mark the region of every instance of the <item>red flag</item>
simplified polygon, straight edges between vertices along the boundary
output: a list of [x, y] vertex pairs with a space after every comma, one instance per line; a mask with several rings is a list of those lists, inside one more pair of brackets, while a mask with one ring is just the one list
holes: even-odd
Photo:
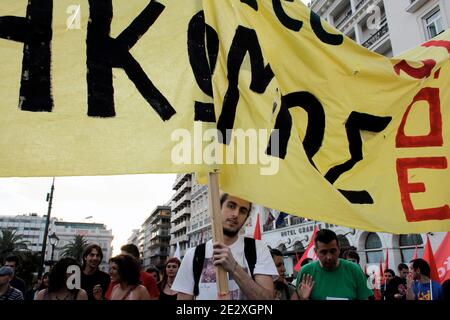
[[259, 213], [258, 212], [257, 216], [254, 232], [254, 236], [253, 236], [255, 240], [261, 240], [261, 236], [260, 223]]
[[384, 273], [382, 269], [383, 268], [382, 263], [382, 256], [380, 257], [379, 268], [379, 273], [378, 277], [375, 273], [375, 280], [373, 292], [374, 292], [374, 296], [375, 300], [381, 300], [382, 298], [381, 294], [380, 287], [384, 282]]
[[382, 264], [382, 257], [380, 257], [379, 270], [380, 275], [381, 283], [384, 283], [384, 272]]
[[418, 247], [416, 244], [413, 255], [412, 260], [414, 260], [418, 258]]
[[450, 279], [450, 232], [447, 232], [446, 236], [445, 237], [434, 255], [436, 263], [436, 268], [437, 266], [440, 282], [442, 283], [447, 280]]
[[389, 269], [389, 260], [388, 251], [388, 247], [386, 250], [386, 255], [384, 267], [383, 274], [384, 276], [384, 270]]
[[430, 267], [430, 276], [431, 280], [438, 282], [439, 282], [439, 277], [437, 268], [433, 253], [429, 239], [428, 234], [427, 236], [427, 240], [424, 251], [423, 255], [423, 259], [428, 262], [428, 263]]
[[367, 263], [364, 267], [364, 271], [365, 275], [369, 275], [367, 273]]
[[302, 256], [294, 267], [294, 271], [299, 272], [301, 268], [301, 263], [307, 258], [311, 258], [316, 261], [317, 257], [314, 251], [313, 250], [313, 253], [310, 252], [314, 249], [314, 240], [316, 233], [318, 229], [316, 225], [315, 228], [311, 237], [311, 239], [305, 251]]

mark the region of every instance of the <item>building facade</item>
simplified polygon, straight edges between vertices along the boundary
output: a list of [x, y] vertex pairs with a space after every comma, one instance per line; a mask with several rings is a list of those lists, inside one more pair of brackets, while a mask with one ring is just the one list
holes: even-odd
[[[100, 268], [103, 270], [108, 270], [108, 262], [111, 256], [112, 250], [111, 243], [113, 239], [112, 230], [108, 230], [104, 224], [95, 223], [73, 222], [66, 222], [51, 216], [50, 221], [48, 235], [55, 234], [59, 239], [58, 243], [53, 249], [48, 238], [45, 255], [45, 261], [52, 261], [52, 252], [54, 261], [59, 260], [62, 256], [63, 247], [73, 241], [75, 235], [81, 235], [86, 239], [88, 243], [97, 243], [102, 249], [104, 257]], [[6, 216], [0, 216], [0, 229], [9, 229], [17, 232], [16, 234], [22, 236], [23, 240], [29, 242], [28, 249], [32, 252], [41, 253], [46, 223], [46, 216], [41, 216], [34, 213], [28, 215]]]
[[171, 227], [170, 231], [171, 237], [170, 243], [172, 255], [175, 251], [178, 244], [179, 245], [181, 258], [183, 257], [188, 247], [189, 249], [189, 239], [187, 233], [187, 229], [190, 224], [191, 208], [191, 198], [192, 174], [189, 173], [185, 174], [178, 174], [172, 188], [176, 191], [171, 200]]
[[190, 225], [188, 226], [187, 233], [189, 240], [189, 247], [194, 247], [201, 243], [205, 242], [212, 238], [211, 220], [208, 208], [209, 208], [208, 186], [198, 184], [195, 180], [192, 182], [191, 199], [191, 210]]
[[[34, 253], [41, 253], [46, 224], [47, 216], [40, 216], [35, 213], [25, 215], [7, 216], [6, 215], [0, 216], [0, 230], [7, 229], [13, 231], [18, 235], [22, 236], [22, 240], [27, 242], [27, 248]], [[45, 255], [45, 260], [50, 260], [51, 256], [51, 246], [47, 238], [47, 245]], [[49, 235], [52, 234], [50, 230], [54, 230], [54, 226], [55, 218], [50, 218], [49, 229]]]
[[130, 236], [127, 241], [128, 244], [133, 244], [137, 246], [138, 248], [139, 243], [138, 238], [139, 240], [139, 234], [141, 229], [140, 228], [138, 229], [133, 229]]
[[324, 0], [310, 1], [310, 8], [347, 36], [368, 49], [388, 57], [392, 57], [421, 44], [429, 40], [450, 27], [450, 1], [446, 0], [338, 0], [331, 1]]
[[97, 244], [101, 247], [103, 254], [103, 259], [99, 267], [103, 271], [109, 271], [109, 261], [111, 257], [113, 249], [111, 245], [113, 238], [112, 230], [107, 228], [105, 224], [97, 223], [73, 222], [68, 222], [59, 220], [55, 220], [53, 229], [49, 233], [55, 232], [59, 239], [57, 246], [55, 247], [54, 258], [57, 261], [61, 256], [63, 247], [73, 241], [76, 235], [81, 235], [87, 240], [88, 244], [92, 243]]
[[156, 266], [162, 271], [170, 252], [170, 239], [171, 217], [171, 206], [157, 206], [146, 220], [142, 226], [144, 234], [143, 267], [147, 268], [152, 265]]
[[386, 16], [390, 29], [390, 36], [394, 55], [399, 54], [420, 44], [429, 40], [450, 27], [450, 0], [397, 0], [395, 1], [385, 0]]
[[390, 35], [390, 30], [387, 18], [385, 6], [383, 0], [338, 0], [334, 1], [322, 0], [311, 1], [310, 7], [315, 12], [332, 25], [354, 41], [372, 51], [388, 57], [392, 57], [393, 53]]

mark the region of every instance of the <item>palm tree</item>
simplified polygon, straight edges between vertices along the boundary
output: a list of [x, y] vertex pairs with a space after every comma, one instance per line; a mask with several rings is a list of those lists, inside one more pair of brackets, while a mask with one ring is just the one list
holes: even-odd
[[82, 263], [82, 255], [84, 251], [88, 244], [87, 240], [81, 235], [76, 235], [73, 240], [73, 241], [67, 244], [63, 247], [62, 256], [67, 256], [72, 257], [81, 263]]
[[24, 240], [22, 236], [15, 233], [17, 232], [9, 229], [8, 229], [2, 229], [0, 237], [0, 260], [3, 261], [8, 255], [13, 254], [18, 254], [22, 253], [27, 250], [28, 250], [28, 246], [29, 242]]

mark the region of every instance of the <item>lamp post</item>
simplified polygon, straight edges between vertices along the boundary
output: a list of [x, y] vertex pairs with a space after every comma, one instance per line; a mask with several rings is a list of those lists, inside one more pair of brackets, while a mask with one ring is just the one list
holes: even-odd
[[52, 247], [51, 256], [51, 260], [50, 260], [52, 265], [53, 265], [54, 253], [54, 249], [57, 245], [59, 241], [59, 239], [55, 232], [53, 232], [49, 237], [49, 241]]
[[54, 188], [54, 184], [55, 178], [53, 178], [50, 194], [47, 194], [47, 201], [49, 202], [45, 228], [42, 247], [41, 252], [41, 261], [38, 273], [38, 279], [41, 279], [44, 270], [45, 254], [47, 243], [48, 232], [49, 230], [50, 218], [52, 206]]

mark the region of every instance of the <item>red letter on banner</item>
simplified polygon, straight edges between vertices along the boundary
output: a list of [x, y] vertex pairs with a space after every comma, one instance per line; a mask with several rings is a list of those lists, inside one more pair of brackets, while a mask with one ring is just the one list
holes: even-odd
[[447, 204], [441, 207], [422, 209], [415, 209], [412, 203], [410, 195], [412, 193], [422, 193], [426, 191], [425, 184], [423, 183], [409, 183], [408, 178], [408, 170], [415, 168], [442, 169], [447, 169], [447, 159], [444, 157], [423, 157], [421, 158], [403, 158], [397, 159], [397, 172], [402, 204], [407, 221], [411, 222], [429, 220], [439, 220], [450, 219], [450, 208]]
[[[422, 88], [414, 98], [412, 103], [408, 107], [402, 119], [396, 138], [396, 147], [400, 148], [415, 147], [426, 147], [441, 146], [443, 145], [442, 126], [442, 118], [440, 108], [439, 88], [435, 88], [425, 87], [427, 88]], [[406, 136], [404, 132], [406, 121], [413, 105], [419, 101], [427, 101], [429, 105], [430, 133], [424, 136]]]
[[407, 61], [403, 60], [398, 63], [394, 66], [394, 70], [398, 76], [402, 70], [410, 76], [416, 78], [416, 79], [420, 79], [429, 77], [433, 69], [436, 65], [436, 61], [432, 59], [427, 59], [429, 60], [424, 60], [421, 62], [425, 65], [419, 68], [415, 68], [409, 65]]

